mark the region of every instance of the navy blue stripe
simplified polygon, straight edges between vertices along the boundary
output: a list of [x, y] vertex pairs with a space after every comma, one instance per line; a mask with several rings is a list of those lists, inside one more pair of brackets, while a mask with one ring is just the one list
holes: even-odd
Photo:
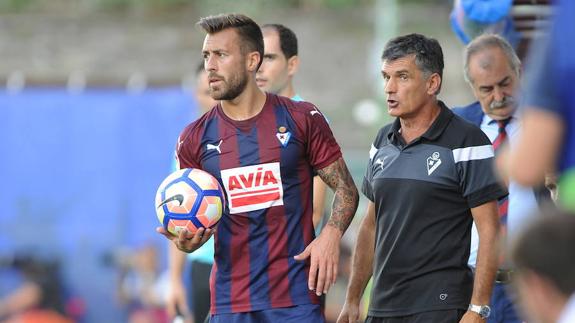
[[[277, 127], [284, 126], [291, 132], [290, 142], [286, 146], [281, 148], [280, 159], [281, 165], [292, 165], [284, 168], [292, 170], [288, 173], [282, 171], [282, 182], [284, 193], [283, 199], [287, 226], [288, 250], [289, 255], [294, 255], [298, 254], [305, 249], [303, 230], [306, 229], [301, 226], [301, 221], [303, 214], [301, 195], [301, 190], [299, 174], [297, 170], [299, 157], [302, 153], [302, 147], [297, 143], [304, 141], [299, 141], [295, 132], [296, 126], [294, 121], [285, 106], [276, 106], [275, 109]], [[290, 290], [290, 294], [294, 303], [301, 303], [297, 296], [308, 295], [307, 286], [307, 277], [305, 263], [296, 261], [292, 257], [288, 257], [288, 261], [289, 271], [288, 275]]]
[[[201, 140], [202, 150], [202, 154], [208, 158], [201, 158], [202, 165], [201, 166], [203, 170], [208, 172], [222, 183], [221, 174], [221, 164], [220, 155], [216, 153], [212, 153], [207, 157], [206, 144], [217, 144], [222, 138], [220, 131], [220, 120], [214, 112], [212, 118], [207, 119], [204, 124], [204, 129]], [[216, 274], [215, 279], [215, 299], [217, 304], [216, 311], [230, 311], [232, 306], [224, 306], [221, 304], [231, 304], [231, 280], [224, 280], [222, 274]], [[224, 213], [218, 225], [219, 230], [215, 240], [216, 245], [229, 245], [231, 238], [229, 234], [229, 215], [227, 205], [224, 205]], [[225, 252], [226, 248], [216, 248], [215, 253], [217, 260], [218, 272], [229, 272], [231, 267], [230, 260], [231, 258], [230, 249]]]
[[[250, 262], [250, 304], [255, 304], [259, 307], [263, 305], [267, 307], [271, 304], [270, 298], [268, 265], [269, 253], [269, 245], [268, 238], [269, 234], [266, 222], [266, 209], [247, 212], [250, 219], [249, 238]], [[246, 133], [239, 130], [237, 131], [239, 158], [241, 166], [247, 166], [261, 164], [260, 156], [257, 127], [254, 125], [250, 132]]]

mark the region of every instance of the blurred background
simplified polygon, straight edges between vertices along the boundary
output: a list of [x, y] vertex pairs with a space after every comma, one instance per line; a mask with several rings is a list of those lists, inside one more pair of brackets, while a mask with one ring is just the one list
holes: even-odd
[[[51, 305], [78, 322], [126, 322], [131, 296], [140, 293], [142, 282], [137, 273], [149, 273], [155, 291], [161, 295], [166, 267], [166, 241], [154, 231], [158, 224], [153, 205], [155, 192], [160, 182], [170, 171], [176, 139], [183, 127], [199, 115], [197, 105], [193, 97], [194, 71], [200, 60], [204, 34], [195, 24], [200, 17], [225, 12], [242, 12], [260, 23], [281, 23], [294, 30], [299, 40], [300, 69], [295, 80], [295, 88], [302, 97], [318, 106], [327, 116], [357, 184], [361, 184], [370, 144], [378, 129], [388, 122], [380, 73], [380, 57], [384, 43], [393, 36], [417, 32], [436, 38], [443, 47], [446, 65], [440, 98], [449, 106], [461, 106], [473, 101], [472, 94], [463, 77], [462, 51], [464, 46], [452, 29], [449, 17], [455, 3], [451, 0], [403, 1], [381, 0], [250, 0], [0, 0], [0, 215], [0, 299], [19, 293], [16, 301], [25, 304], [38, 295], [33, 286], [40, 286]], [[515, 29], [523, 52], [537, 27], [545, 24], [549, 13], [548, 1], [515, 1], [509, 14], [516, 22]], [[343, 301], [348, 254], [343, 252], [341, 282], [328, 296], [327, 315], [337, 315]], [[364, 212], [363, 199], [354, 222], [344, 239], [344, 248], [350, 249], [355, 240], [355, 229]], [[5, 302], [0, 302], [0, 321], [8, 317]]]

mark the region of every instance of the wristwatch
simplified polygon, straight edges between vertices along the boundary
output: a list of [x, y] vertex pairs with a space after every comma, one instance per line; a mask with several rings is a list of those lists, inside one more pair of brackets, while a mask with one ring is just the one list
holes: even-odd
[[483, 319], [487, 319], [490, 315], [491, 311], [491, 308], [487, 305], [478, 305], [470, 304], [468, 308], [468, 310], [476, 313]]

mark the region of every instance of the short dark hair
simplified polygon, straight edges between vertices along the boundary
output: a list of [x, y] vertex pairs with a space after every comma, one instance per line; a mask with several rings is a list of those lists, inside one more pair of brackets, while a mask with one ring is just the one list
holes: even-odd
[[[387, 42], [382, 54], [382, 60], [386, 60], [393, 61], [406, 56], [415, 55], [415, 62], [418, 68], [428, 77], [433, 73], [437, 73], [442, 79], [442, 74], [444, 66], [444, 61], [442, 49], [439, 43], [436, 39], [430, 38], [420, 34], [414, 33], [394, 38]], [[437, 92], [439, 94], [440, 87]]]
[[280, 24], [266, 24], [262, 26], [262, 30], [267, 29], [274, 29], [278, 33], [280, 45], [282, 51], [287, 60], [288, 59], [294, 56], [298, 55], [298, 42], [297, 38], [295, 34], [292, 30], [285, 26]]
[[575, 258], [573, 255], [573, 246], [575, 246], [575, 214], [572, 212], [559, 210], [556, 208], [551, 208], [543, 211], [541, 217], [531, 223], [521, 233], [517, 238], [513, 246], [511, 255], [516, 269], [519, 273], [526, 270], [533, 272], [550, 280], [560, 292], [566, 296], [572, 295], [575, 291]]
[[229, 28], [235, 29], [242, 41], [240, 43], [240, 48], [243, 54], [254, 51], [257, 51], [260, 55], [260, 61], [257, 68], [259, 68], [263, 59], [264, 51], [264, 46], [262, 33], [260, 28], [257, 23], [247, 16], [240, 14], [231, 13], [229, 14], [220, 14], [201, 18], [197, 24], [201, 27], [209, 34], [216, 33]]

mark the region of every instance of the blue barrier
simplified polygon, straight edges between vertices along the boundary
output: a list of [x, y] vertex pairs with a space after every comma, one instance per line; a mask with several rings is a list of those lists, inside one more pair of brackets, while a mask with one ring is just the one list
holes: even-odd
[[198, 114], [196, 104], [189, 94], [178, 88], [150, 89], [138, 94], [131, 94], [119, 89], [90, 89], [78, 94], [69, 93], [64, 88], [30, 88], [15, 94], [0, 90], [0, 256], [28, 253], [53, 257], [61, 260], [65, 281], [85, 300], [87, 307], [86, 322], [119, 322], [121, 315], [115, 302], [116, 271], [103, 265], [103, 256], [118, 247], [139, 245], [151, 242], [162, 248], [166, 242], [153, 230], [158, 224], [153, 207], [156, 188], [169, 172], [178, 133]]

